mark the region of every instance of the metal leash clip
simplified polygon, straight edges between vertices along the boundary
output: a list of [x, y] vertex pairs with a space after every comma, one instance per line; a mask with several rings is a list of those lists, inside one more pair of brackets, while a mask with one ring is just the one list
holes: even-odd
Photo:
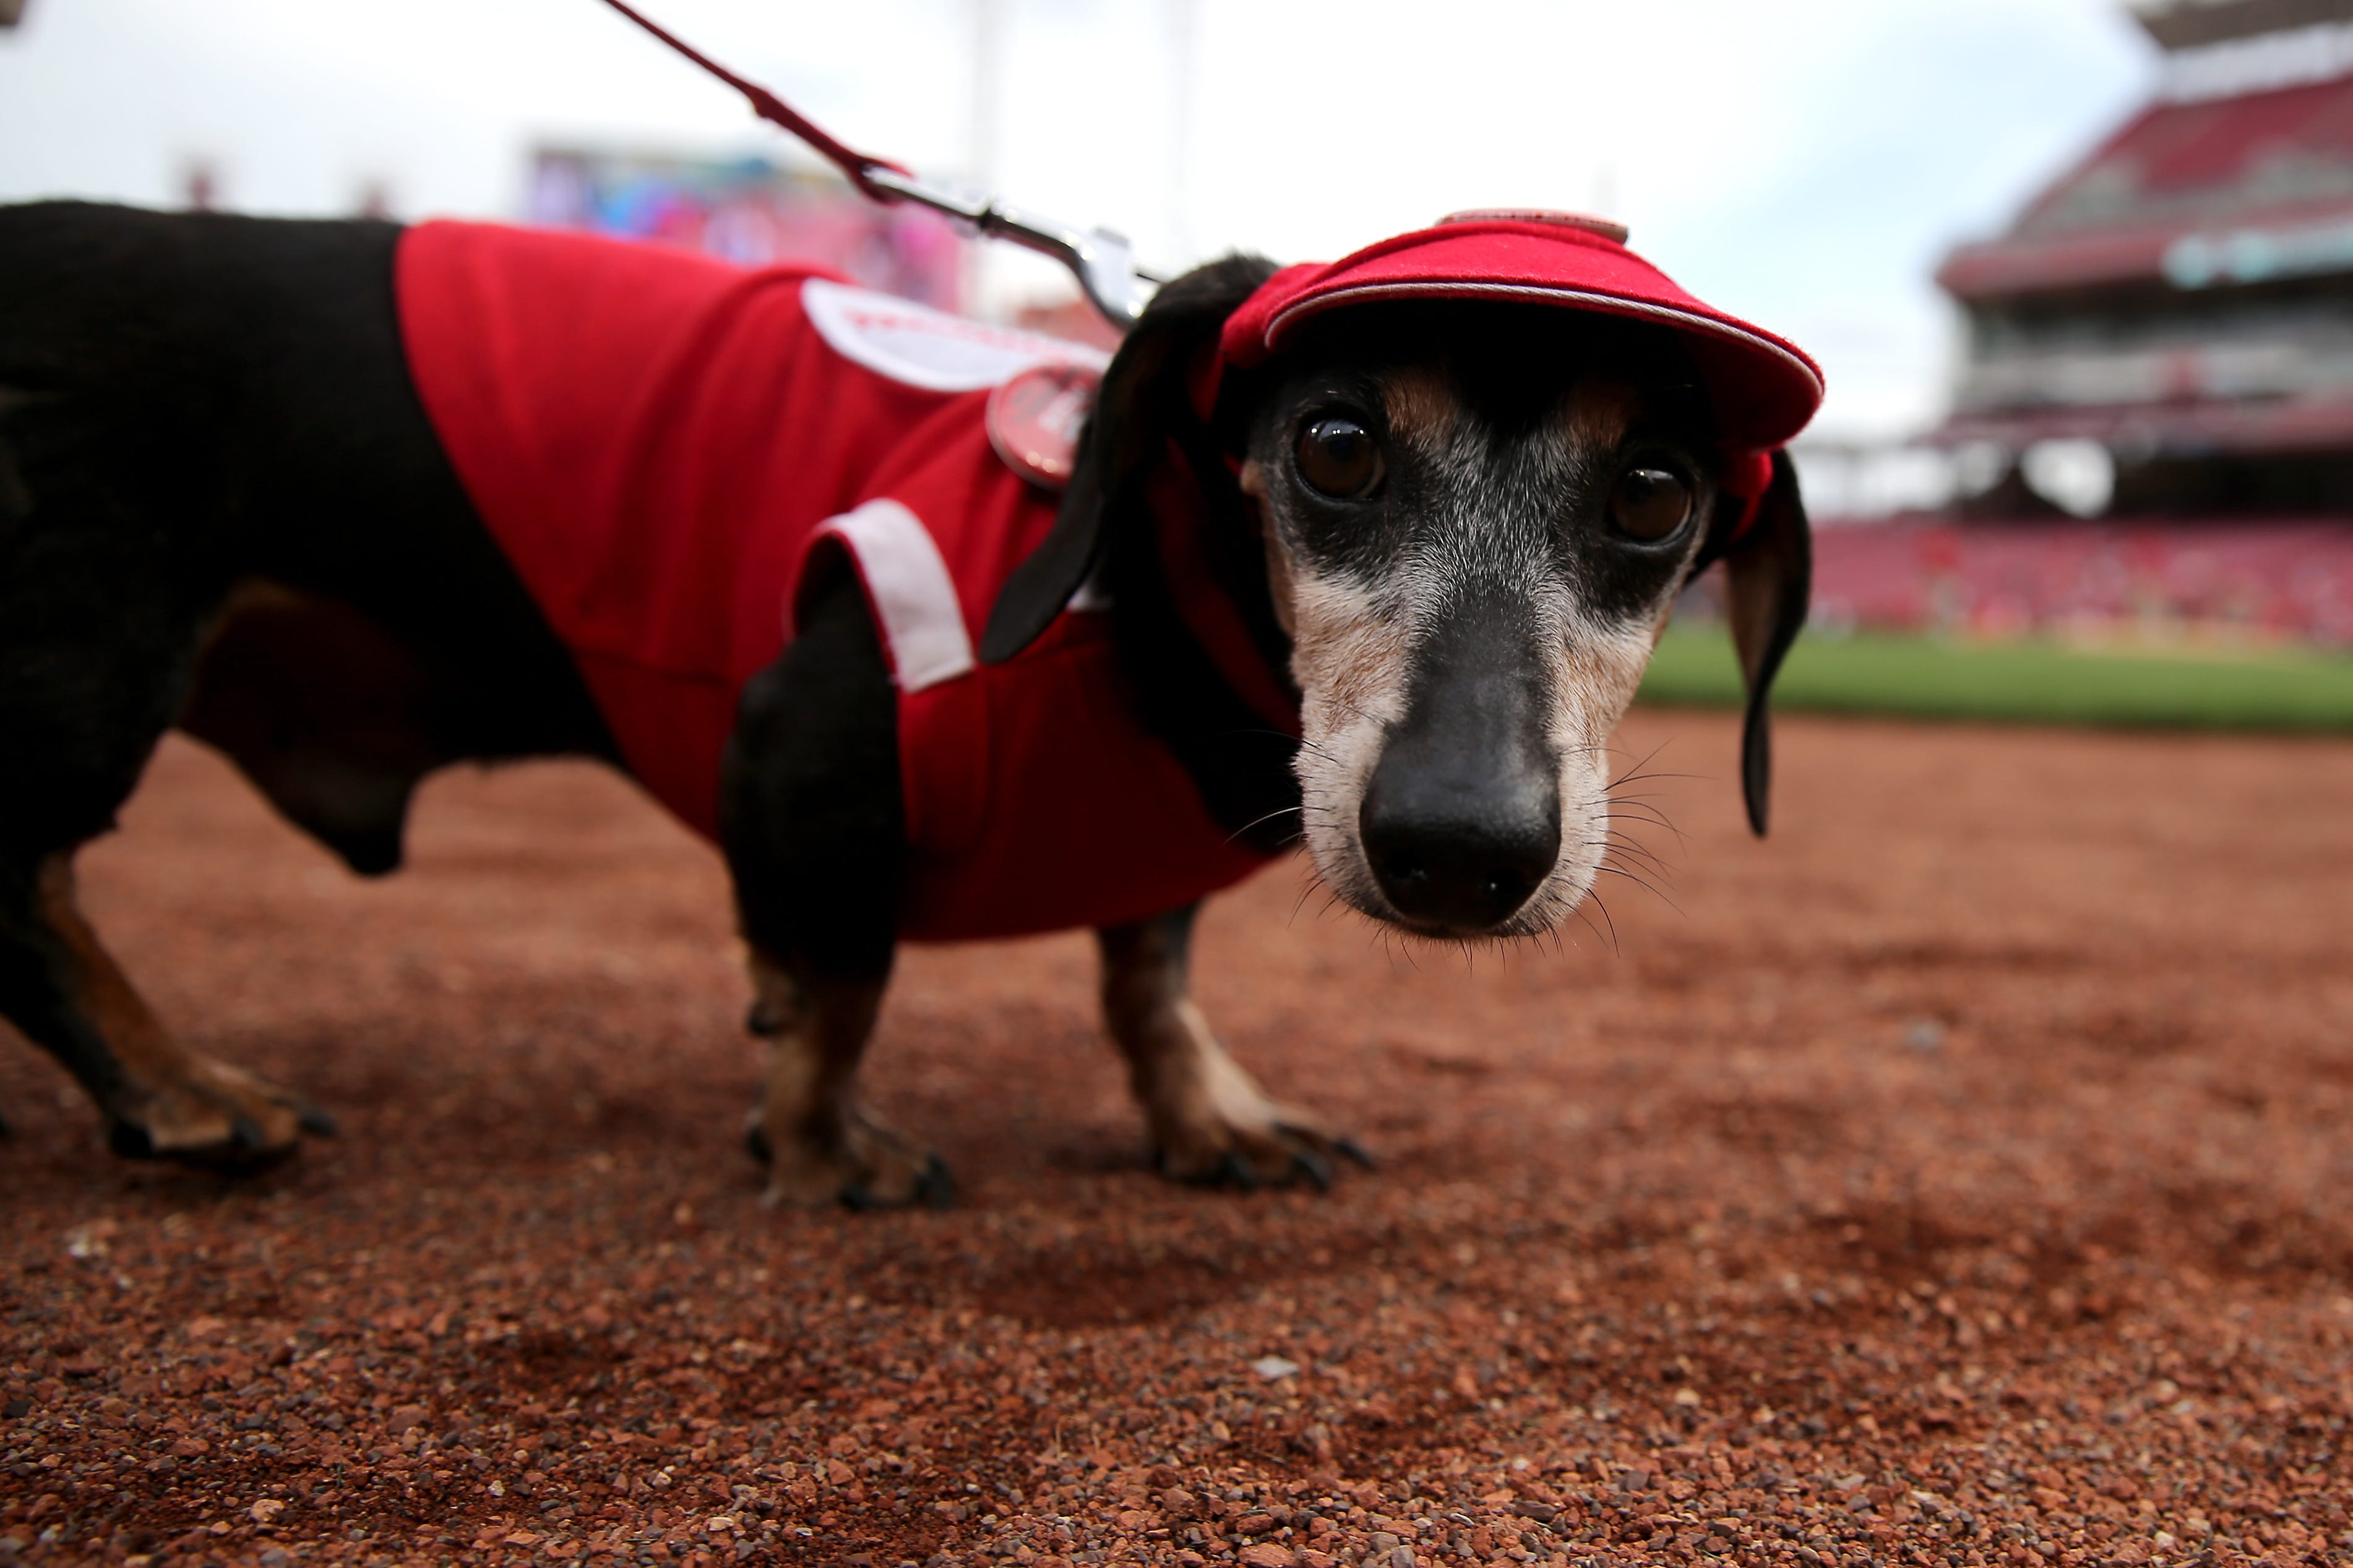
[[1116, 328], [1132, 328], [1163, 280], [1137, 267], [1126, 237], [1106, 229], [1080, 230], [985, 196], [965, 196], [926, 183], [900, 166], [849, 148], [764, 88], [739, 76], [691, 47], [621, 0], [605, 0], [607, 5], [677, 52], [744, 94], [757, 115], [792, 132], [836, 165], [864, 194], [880, 203], [911, 202], [954, 218], [985, 236], [1004, 239], [1055, 258], [1073, 274], [1090, 302]]
[[1109, 321], [1123, 331], [1133, 326], [1164, 279], [1137, 266], [1131, 244], [1124, 237], [1101, 226], [1084, 231], [1007, 204], [992, 196], [966, 196], [943, 189], [887, 166], [874, 165], [866, 169], [866, 184], [892, 196], [940, 212], [986, 236], [1000, 238], [1055, 258], [1072, 273], [1091, 303]]

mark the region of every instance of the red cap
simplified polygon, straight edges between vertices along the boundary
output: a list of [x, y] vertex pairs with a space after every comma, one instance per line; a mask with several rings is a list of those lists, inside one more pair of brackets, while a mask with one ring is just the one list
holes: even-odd
[[1704, 379], [1726, 447], [1754, 450], [1778, 448], [1805, 426], [1822, 402], [1824, 378], [1814, 362], [1793, 344], [1701, 302], [1624, 246], [1623, 227], [1573, 214], [1513, 210], [1457, 213], [1432, 227], [1379, 242], [1333, 263], [1293, 265], [1271, 277], [1226, 321], [1219, 347], [1220, 365], [1245, 369], [1270, 359], [1306, 319], [1341, 306], [1407, 299], [1486, 300], [1538, 303], [1657, 322], [1681, 333]]

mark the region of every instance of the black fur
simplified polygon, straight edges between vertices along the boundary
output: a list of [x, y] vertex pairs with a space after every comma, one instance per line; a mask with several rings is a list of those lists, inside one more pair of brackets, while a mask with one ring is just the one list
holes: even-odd
[[855, 574], [841, 566], [805, 599], [799, 635], [775, 663], [747, 682], [722, 766], [721, 826], [745, 938], [767, 954], [842, 980], [881, 980], [891, 970], [905, 856], [905, 831], [898, 746], [897, 692]]
[[1240, 433], [1206, 427], [1190, 405], [1188, 377], [1198, 355], [1213, 348], [1226, 318], [1276, 269], [1262, 257], [1236, 256], [1206, 265], [1163, 288], [1115, 354], [1082, 440], [1075, 471], [1049, 539], [1008, 579], [978, 649], [982, 658], [999, 663], [1032, 642], [1092, 574], [1099, 574], [1113, 605], [1114, 637], [1147, 727], [1169, 747], [1195, 780], [1212, 816], [1243, 841], [1271, 852], [1295, 838], [1300, 791], [1291, 765], [1297, 746], [1236, 693], [1187, 627], [1162, 574], [1147, 489], [1164, 462], [1187, 464], [1207, 513], [1201, 537], [1218, 586], [1242, 615], [1263, 665], [1289, 695], [1288, 643], [1273, 617], [1261, 543], [1224, 463]]
[[1774, 679], [1809, 616], [1811, 569], [1810, 532], [1793, 461], [1785, 451], [1773, 458], [1773, 476], [1750, 533], [1736, 542], [1725, 558], [1730, 615], [1747, 690], [1743, 726], [1742, 779], [1744, 803], [1753, 833], [1763, 837], [1768, 830], [1771, 770], [1770, 696]]
[[430, 429], [404, 367], [391, 289], [395, 226], [371, 223], [287, 223], [58, 204], [0, 210], [0, 463], [9, 476], [0, 528], [0, 854], [21, 862], [101, 833], [196, 684], [202, 637], [238, 579], [262, 577], [353, 609], [417, 659], [417, 720], [442, 761], [575, 752], [612, 757], [613, 746], [570, 660], [473, 512]]

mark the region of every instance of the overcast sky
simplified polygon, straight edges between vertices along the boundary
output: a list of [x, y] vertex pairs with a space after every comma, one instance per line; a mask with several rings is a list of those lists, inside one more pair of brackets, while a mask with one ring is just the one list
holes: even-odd
[[[997, 184], [1023, 205], [1130, 232], [1149, 259], [1176, 262], [1237, 246], [1290, 259], [1323, 258], [1461, 207], [1508, 204], [1603, 209], [1632, 226], [1634, 246], [1701, 296], [1793, 338], [1826, 363], [1831, 389], [1821, 433], [1897, 433], [1935, 418], [1947, 370], [1952, 327], [1928, 275], [1947, 245], [1998, 229], [2035, 187], [2151, 90], [2156, 56], [2113, 0], [994, 0], [1005, 20]], [[170, 204], [192, 157], [216, 164], [227, 205], [280, 214], [347, 212], [370, 181], [385, 184], [400, 215], [513, 216], [530, 145], [543, 140], [701, 153], [777, 148], [733, 99], [589, 0], [30, 0], [23, 27], [0, 34], [0, 200], [63, 194]], [[652, 14], [857, 143], [928, 173], [973, 167], [973, 0], [641, 0]], [[1179, 28], [1193, 37], [1190, 132], [1177, 155]]]

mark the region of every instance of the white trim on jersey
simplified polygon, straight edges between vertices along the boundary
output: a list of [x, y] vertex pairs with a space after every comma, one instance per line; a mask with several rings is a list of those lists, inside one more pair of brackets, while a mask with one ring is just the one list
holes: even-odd
[[838, 536], [853, 553], [887, 642], [898, 685], [911, 694], [970, 672], [977, 664], [955, 584], [934, 539], [921, 520], [902, 502], [878, 498], [821, 524], [818, 532]]

